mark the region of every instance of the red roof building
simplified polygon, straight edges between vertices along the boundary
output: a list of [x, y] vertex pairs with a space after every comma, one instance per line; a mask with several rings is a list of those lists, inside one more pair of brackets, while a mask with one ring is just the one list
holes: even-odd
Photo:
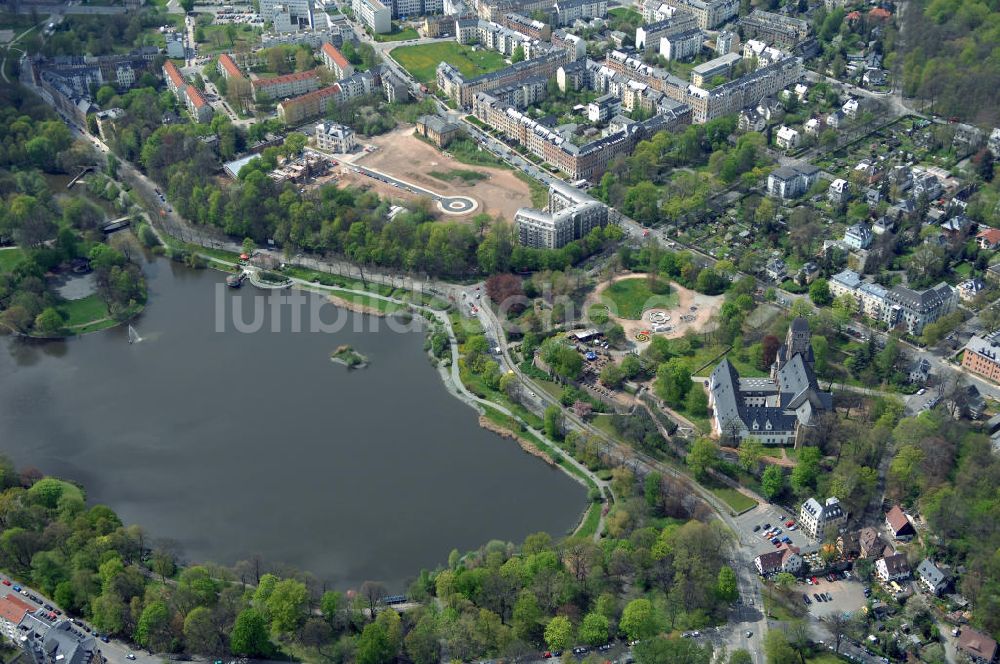
[[24, 617], [26, 613], [31, 611], [35, 608], [28, 604], [15, 595], [11, 594], [4, 597], [0, 598], [0, 631], [13, 641], [16, 636], [17, 627]]
[[990, 664], [996, 659], [998, 646], [996, 641], [989, 636], [970, 628], [964, 628], [960, 635], [958, 643], [958, 649], [970, 657], [971, 660], [977, 664]]
[[891, 12], [881, 7], [877, 7], [872, 9], [869, 13], [869, 18], [877, 20], [887, 20], [892, 17]]
[[279, 103], [277, 107], [278, 117], [284, 122], [291, 125], [318, 115], [325, 113], [329, 103], [343, 93], [341, 86], [336, 84]]
[[228, 80], [230, 77], [243, 78], [244, 75], [230, 55], [226, 54], [219, 55], [217, 67], [221, 75]]
[[976, 236], [978, 244], [980, 248], [993, 250], [1000, 247], [1000, 229], [989, 228], [981, 231]]
[[319, 79], [317, 73], [313, 70], [300, 72], [264, 79], [260, 78], [252, 80], [251, 84], [256, 98], [258, 94], [263, 93], [273, 99], [279, 99], [301, 95], [314, 91], [319, 87]]
[[332, 44], [328, 42], [324, 42], [321, 49], [321, 53], [325, 66], [332, 71], [338, 79], [346, 78], [354, 73], [354, 68], [340, 51]]
[[886, 523], [887, 527], [895, 539], [899, 540], [903, 540], [911, 538], [916, 534], [914, 527], [902, 509], [896, 504], [886, 515]]
[[188, 85], [185, 91], [187, 100], [188, 110], [197, 118], [198, 122], [204, 122], [210, 120], [213, 114], [213, 110], [199, 90], [192, 85]]
[[177, 67], [172, 61], [168, 60], [163, 64], [163, 70], [164, 78], [170, 90], [175, 93], [184, 88], [184, 79]]

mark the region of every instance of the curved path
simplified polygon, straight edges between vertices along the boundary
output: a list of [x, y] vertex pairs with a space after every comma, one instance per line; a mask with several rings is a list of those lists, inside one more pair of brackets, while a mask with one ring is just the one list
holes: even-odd
[[377, 170], [358, 164], [354, 163], [346, 167], [359, 173], [409, 192], [427, 196], [433, 199], [437, 204], [439, 209], [446, 214], [462, 215], [470, 213], [479, 208], [479, 202], [469, 197], [461, 196], [445, 196], [423, 187], [411, 183]]

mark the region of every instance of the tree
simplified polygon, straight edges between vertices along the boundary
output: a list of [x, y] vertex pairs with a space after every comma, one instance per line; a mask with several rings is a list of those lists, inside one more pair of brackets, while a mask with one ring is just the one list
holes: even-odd
[[694, 475], [698, 479], [704, 479], [707, 475], [709, 469], [715, 467], [718, 461], [718, 451], [717, 447], [713, 441], [706, 437], [699, 437], [693, 444], [690, 451], [687, 456], [686, 460]]
[[230, 635], [230, 648], [233, 654], [254, 657], [267, 655], [270, 648], [267, 625], [265, 618], [257, 609], [251, 607], [243, 610], [238, 615]]
[[511, 57], [511, 63], [517, 63], [525, 60], [525, 51], [523, 46], [519, 45], [513, 50]]
[[579, 632], [579, 638], [589, 645], [594, 646], [602, 645], [608, 642], [609, 630], [609, 622], [607, 617], [599, 613], [592, 612], [585, 617], [581, 625]]
[[746, 472], [751, 473], [756, 471], [759, 463], [764, 451], [763, 445], [759, 439], [751, 436], [743, 439], [740, 443], [739, 452], [739, 464]]
[[736, 600], [738, 596], [738, 592], [737, 577], [735, 571], [730, 567], [724, 564], [719, 571], [716, 586], [716, 594], [719, 599], [724, 602], [731, 602]]
[[266, 603], [267, 611], [271, 618], [271, 627], [272, 633], [281, 636], [289, 635], [295, 632], [306, 617], [308, 605], [308, 592], [304, 584], [293, 579], [284, 579], [276, 584], [274, 589]]
[[798, 659], [794, 650], [790, 645], [784, 632], [776, 629], [769, 629], [764, 638], [764, 649], [768, 660], [768, 664], [797, 664]]
[[640, 598], [631, 601], [624, 609], [620, 623], [620, 629], [624, 631], [630, 640], [637, 640], [649, 638], [656, 634], [659, 629], [658, 620], [652, 604], [648, 599]]
[[660, 365], [657, 371], [657, 378], [654, 388], [657, 395], [671, 406], [681, 406], [692, 386], [690, 366], [683, 358], [673, 357], [666, 362]]
[[357, 642], [357, 664], [388, 664], [394, 660], [396, 654], [387, 627], [381, 622], [374, 622], [367, 624]]
[[135, 637], [139, 644], [155, 652], [165, 651], [169, 648], [171, 639], [170, 628], [171, 613], [166, 604], [160, 600], [146, 606], [143, 610], [137, 625]]
[[544, 430], [547, 437], [551, 440], [562, 440], [563, 436], [562, 425], [562, 414], [560, 408], [554, 405], [549, 405], [544, 412]]
[[376, 617], [376, 611], [379, 604], [387, 594], [385, 587], [380, 582], [366, 581], [361, 585], [360, 595], [368, 604], [369, 615], [368, 619], [374, 621]]
[[831, 303], [833, 299], [827, 280], [823, 278], [818, 278], [810, 285], [809, 294], [811, 301], [818, 306], [825, 306]]
[[764, 496], [770, 500], [777, 498], [783, 492], [785, 480], [783, 471], [777, 465], [769, 464], [762, 475], [761, 482], [761, 486]]
[[223, 650], [223, 644], [222, 635], [214, 623], [211, 610], [203, 606], [199, 606], [191, 610], [185, 618], [183, 626], [183, 634], [188, 652], [209, 655], [220, 654]]
[[835, 639], [835, 652], [839, 653], [843, 638], [847, 634], [852, 622], [849, 615], [841, 613], [836, 613], [825, 616], [821, 619]]
[[336, 628], [343, 606], [343, 596], [340, 592], [334, 591], [326, 591], [322, 596], [320, 602], [320, 609], [323, 616], [331, 627]]
[[776, 358], [778, 350], [780, 346], [780, 341], [775, 335], [766, 335], [761, 342], [762, 348], [761, 365], [757, 368], [765, 372], [773, 364]]
[[732, 652], [729, 657], [728, 664], [753, 664], [752, 654], [747, 649], [737, 649]]
[[571, 645], [573, 636], [573, 628], [572, 624], [568, 618], [564, 616], [555, 616], [546, 626], [544, 632], [544, 639], [550, 650], [565, 650]]
[[195, 0], [180, 0], [179, 4], [181, 6], [185, 13], [191, 13], [194, 9], [195, 4]]
[[812, 447], [805, 447], [799, 451], [799, 460], [791, 474], [791, 486], [798, 492], [804, 492], [814, 487], [819, 470], [819, 465], [821, 454], [818, 448]]
[[54, 336], [59, 334], [63, 328], [64, 322], [63, 316], [59, 311], [52, 307], [48, 307], [41, 312], [35, 319], [34, 324], [35, 329], [43, 335], [50, 336]]

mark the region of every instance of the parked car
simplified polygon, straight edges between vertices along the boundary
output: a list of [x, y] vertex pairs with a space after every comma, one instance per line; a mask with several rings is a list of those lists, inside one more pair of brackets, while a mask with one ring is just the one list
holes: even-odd
[[803, 593], [802, 596], [803, 600], [805, 604], [810, 605], [812, 602], [807, 594]]
[[813, 596], [815, 600], [819, 603], [823, 602], [823, 600], [820, 594], [814, 592]]
[[[755, 525], [753, 529], [753, 532], [756, 532], [760, 531], [761, 527], [760, 525]], [[6, 580], [4, 582], [5, 584], [8, 583]]]
[[2, 581], [3, 585], [7, 586], [11, 586], [12, 585], [11, 581], [7, 579], [3, 579]]

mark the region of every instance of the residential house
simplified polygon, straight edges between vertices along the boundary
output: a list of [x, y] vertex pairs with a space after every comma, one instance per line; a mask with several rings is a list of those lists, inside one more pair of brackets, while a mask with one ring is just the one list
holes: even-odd
[[905, 326], [908, 333], [912, 335], [918, 335], [922, 333], [924, 326], [937, 320], [945, 315], [954, 311], [958, 303], [958, 298], [956, 290], [946, 283], [942, 282], [937, 285], [922, 291], [917, 291], [901, 286], [895, 286], [888, 291], [886, 299], [895, 312], [893, 324], [901, 324]]
[[850, 185], [848, 181], [839, 177], [832, 182], [828, 189], [828, 199], [836, 205], [845, 204], [850, 197]]
[[746, 108], [740, 111], [738, 119], [737, 129], [742, 132], [763, 132], [767, 125], [767, 120], [754, 108]]
[[798, 548], [794, 547], [783, 548], [765, 553], [760, 555], [755, 558], [754, 562], [759, 574], [763, 576], [767, 576], [781, 572], [796, 574], [802, 570], [803, 561]]
[[970, 301], [976, 298], [981, 292], [985, 290], [986, 286], [983, 280], [978, 277], [974, 277], [959, 283], [958, 289], [959, 298], [963, 301]]
[[859, 557], [870, 560], [877, 557], [884, 549], [882, 540], [876, 528], [872, 527], [864, 527], [859, 532]]
[[950, 238], [964, 238], [972, 228], [973, 224], [972, 220], [962, 213], [947, 220], [941, 224], [942, 231]]
[[910, 540], [916, 533], [913, 525], [910, 521], [908, 517], [898, 505], [894, 505], [888, 513], [886, 513], [885, 520], [886, 527], [895, 540], [904, 541]]
[[998, 647], [996, 641], [989, 636], [971, 628], [966, 627], [962, 629], [958, 642], [958, 650], [968, 656], [974, 664], [992, 664], [997, 658]]
[[788, 126], [782, 125], [778, 130], [776, 136], [776, 143], [780, 148], [788, 150], [797, 147], [801, 142], [801, 136], [798, 131]]
[[856, 297], [856, 292], [863, 282], [859, 274], [853, 270], [845, 269], [830, 278], [828, 283], [832, 296], [836, 298], [846, 294]]
[[816, 137], [825, 128], [825, 124], [821, 118], [814, 117], [806, 121], [804, 125], [804, 132], [806, 135]]
[[354, 68], [340, 50], [329, 42], [325, 42], [322, 46], [321, 51], [321, 55], [325, 66], [332, 71], [336, 79], [344, 79], [354, 74]]
[[856, 559], [860, 554], [860, 531], [852, 531], [843, 534], [838, 537], [836, 544], [837, 551], [843, 559]]
[[317, 124], [314, 132], [317, 148], [331, 152], [343, 154], [349, 153], [355, 150], [358, 144], [354, 131], [347, 126], [327, 122]]
[[816, 499], [811, 497], [804, 502], [800, 510], [799, 527], [812, 539], [820, 539], [824, 537], [827, 530], [831, 526], [838, 529], [846, 523], [847, 514], [836, 497], [830, 497], [826, 499], [825, 503], [821, 504]]
[[927, 590], [935, 595], [940, 595], [949, 586], [950, 582], [949, 575], [929, 559], [924, 559], [918, 566], [917, 571], [917, 575], [920, 582]]
[[858, 115], [860, 108], [860, 101], [853, 97], [844, 103], [841, 110], [845, 117], [853, 118]]
[[800, 280], [806, 284], [810, 284], [820, 275], [820, 267], [815, 262], [809, 261], [804, 264], [800, 270], [797, 276]]
[[885, 583], [892, 581], [899, 581], [910, 577], [911, 570], [905, 554], [901, 553], [896, 553], [891, 555], [883, 557], [876, 561], [875, 566], [876, 575]]
[[425, 115], [418, 118], [415, 129], [416, 133], [426, 138], [438, 146], [444, 148], [461, 133], [461, 126], [440, 116], [433, 115]]
[[895, 227], [895, 222], [887, 216], [881, 216], [872, 225], [872, 232], [877, 235], [880, 235], [885, 233], [894, 231]]
[[852, 249], [859, 250], [867, 250], [871, 245], [874, 238], [871, 230], [867, 224], [859, 223], [851, 226], [846, 229], [843, 241], [846, 245]]
[[765, 267], [765, 272], [768, 278], [776, 282], [783, 281], [787, 276], [787, 270], [785, 262], [780, 257], [774, 257], [768, 261]]
[[819, 177], [819, 169], [812, 164], [805, 163], [784, 166], [772, 171], [768, 178], [768, 194], [786, 200], [797, 198], [807, 193]]
[[929, 379], [931, 370], [931, 366], [929, 362], [926, 358], [921, 358], [913, 364], [909, 373], [909, 378], [910, 382], [919, 385], [925, 385]]
[[1000, 229], [992, 228], [986, 228], [977, 233], [976, 240], [980, 249], [997, 250], [1000, 246]]

